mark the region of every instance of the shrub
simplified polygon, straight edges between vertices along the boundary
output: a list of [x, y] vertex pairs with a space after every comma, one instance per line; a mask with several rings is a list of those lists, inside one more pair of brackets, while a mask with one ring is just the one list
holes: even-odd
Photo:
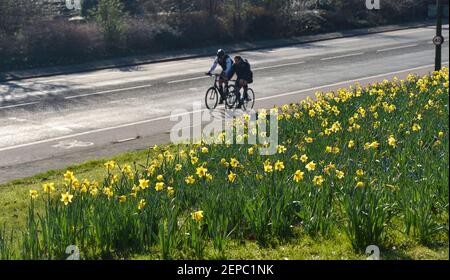
[[125, 40], [126, 22], [127, 14], [124, 10], [124, 4], [119, 0], [99, 0], [98, 4], [96, 9], [92, 12], [96, 21], [100, 26], [102, 30], [106, 45], [111, 51], [115, 51], [124, 47], [125, 45]]

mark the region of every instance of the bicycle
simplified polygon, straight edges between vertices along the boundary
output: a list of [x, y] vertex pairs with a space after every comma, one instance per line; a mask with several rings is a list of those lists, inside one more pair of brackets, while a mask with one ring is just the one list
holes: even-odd
[[[219, 90], [218, 83], [220, 79], [221, 75], [219, 74], [211, 74], [208, 76], [214, 76], [215, 78], [214, 86], [210, 87], [206, 92], [205, 99], [206, 107], [211, 110], [216, 108], [218, 104], [220, 95]], [[233, 84], [236, 80], [230, 80], [229, 82], [230, 84], [224, 89], [226, 94], [225, 98], [225, 105], [227, 109], [235, 108], [238, 102], [237, 99], [235, 86]], [[244, 110], [249, 110], [253, 109], [255, 102], [255, 94], [252, 88], [248, 88], [248, 98], [244, 100], [242, 105]], [[242, 92], [240, 96], [244, 96]]]
[[[211, 110], [216, 108], [217, 106], [219, 101], [219, 97], [221, 97], [218, 84], [221, 77], [221, 75], [219, 74], [205, 74], [208, 76], [214, 76], [215, 78], [214, 85], [207, 90], [205, 97], [205, 103], [207, 108]], [[229, 95], [230, 97], [230, 92], [234, 92], [234, 85], [229, 84], [229, 85], [224, 88], [225, 93], [223, 94], [226, 94], [225, 99], [225, 104], [227, 107], [229, 103], [228, 101]], [[233, 82], [232, 80], [228, 82]]]
[[[253, 109], [255, 102], [255, 94], [252, 88], [249, 87], [247, 91], [247, 98], [244, 98], [242, 104], [242, 108], [244, 111]], [[230, 108], [236, 108], [239, 102], [237, 99], [236, 89], [233, 85], [233, 90], [228, 92], [229, 93], [226, 99], [227, 106]], [[241, 99], [244, 95], [242, 87], [240, 90], [240, 95]]]

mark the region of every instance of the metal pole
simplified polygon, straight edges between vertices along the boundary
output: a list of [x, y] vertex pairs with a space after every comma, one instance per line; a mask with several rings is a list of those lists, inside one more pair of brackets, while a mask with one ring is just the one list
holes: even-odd
[[[436, 34], [436, 38], [442, 38], [442, 23], [443, 9], [442, 5], [441, 0], [437, 0], [437, 15], [436, 13], [437, 19]], [[441, 67], [442, 47], [442, 42], [440, 43], [435, 43], [436, 47], [435, 62], [435, 69], [436, 71], [440, 71], [442, 66]]]

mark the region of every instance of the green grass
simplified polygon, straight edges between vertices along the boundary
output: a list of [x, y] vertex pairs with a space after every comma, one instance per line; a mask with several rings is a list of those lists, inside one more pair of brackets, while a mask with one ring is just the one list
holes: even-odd
[[[279, 118], [279, 144], [276, 155], [264, 156], [258, 153], [264, 144], [248, 145], [169, 145], [120, 155], [112, 159], [92, 161], [63, 170], [50, 172], [0, 186], [1, 223], [6, 225], [0, 232], [0, 258], [43, 259], [60, 259], [66, 257], [65, 248], [70, 245], [78, 245], [83, 259], [132, 258], [177, 259], [364, 259], [367, 245], [378, 245], [383, 259], [448, 259], [448, 115], [448, 69], [420, 78], [411, 76], [405, 81], [384, 82], [365, 88], [358, 87], [318, 96], [316, 101], [309, 100], [276, 108]], [[42, 190], [42, 185], [49, 182], [55, 183], [56, 190], [46, 193]], [[32, 198], [29, 190], [37, 190], [38, 198]], [[12, 243], [8, 241], [12, 230]]]

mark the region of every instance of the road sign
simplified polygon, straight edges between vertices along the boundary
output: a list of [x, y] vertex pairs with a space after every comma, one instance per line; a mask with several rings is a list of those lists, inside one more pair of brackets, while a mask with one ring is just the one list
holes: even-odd
[[444, 42], [444, 38], [441, 36], [435, 36], [433, 39], [433, 43], [437, 46], [442, 45]]

